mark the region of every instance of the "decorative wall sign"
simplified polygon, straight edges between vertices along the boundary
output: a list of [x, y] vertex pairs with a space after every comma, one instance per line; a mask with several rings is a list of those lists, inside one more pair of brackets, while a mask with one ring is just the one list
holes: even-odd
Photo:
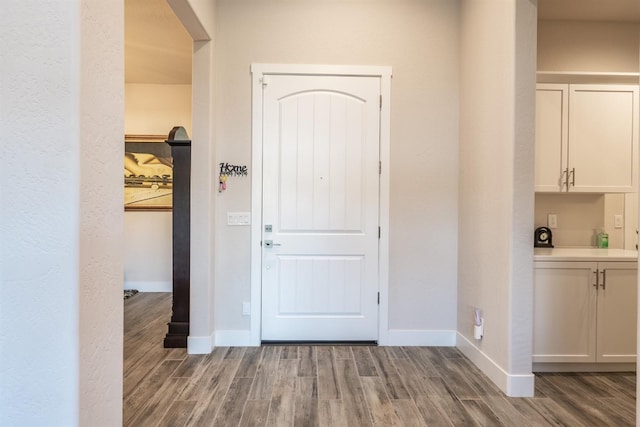
[[234, 165], [227, 163], [220, 163], [219, 176], [219, 192], [221, 193], [227, 189], [227, 181], [229, 177], [234, 176], [248, 176], [248, 167], [245, 165]]
[[236, 176], [248, 176], [248, 167], [245, 165], [234, 165], [227, 163], [220, 163], [220, 168], [219, 175]]

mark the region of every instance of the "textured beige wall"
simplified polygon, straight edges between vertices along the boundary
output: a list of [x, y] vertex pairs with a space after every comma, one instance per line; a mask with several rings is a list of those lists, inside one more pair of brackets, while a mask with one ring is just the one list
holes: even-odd
[[538, 21], [538, 55], [537, 66], [539, 71], [570, 71], [593, 72], [638, 72], [640, 61], [639, 57], [638, 36], [640, 32], [640, 23], [590, 22], [566, 21]]
[[124, 38], [123, 3], [97, 0], [81, 0], [77, 6], [80, 12], [79, 95], [79, 213], [78, 233], [79, 243], [79, 306], [78, 331], [80, 343], [79, 362], [79, 396], [80, 408], [79, 425], [119, 425], [122, 420], [122, 385], [123, 307], [122, 303], [123, 263], [123, 249], [122, 165], [124, 150], [121, 144], [124, 127], [124, 89], [123, 85], [124, 67]]
[[3, 48], [0, 127], [11, 148], [3, 151], [0, 227], [2, 237], [0, 245], [2, 292], [0, 303], [0, 322], [4, 327], [0, 340], [1, 424], [11, 426], [40, 425], [93, 425], [114, 426], [122, 424], [122, 348], [123, 342], [122, 261], [122, 169], [124, 121], [123, 65], [123, 3], [88, 0], [33, 2], [11, 0], [2, 4], [13, 13], [0, 16], [0, 38], [5, 41]]
[[[535, 67], [535, 5], [525, 1], [462, 1], [462, 46], [460, 168], [458, 331], [475, 349], [468, 352], [503, 390], [516, 395], [532, 393], [531, 362], [531, 298], [533, 287], [531, 230], [533, 219], [533, 170]], [[481, 342], [473, 339], [473, 308], [481, 309], [485, 320], [485, 334]], [[526, 379], [519, 389], [512, 388], [519, 382], [510, 374], [516, 374]]]
[[[446, 0], [355, 1], [299, 2], [272, 0], [260, 1], [218, 1], [216, 24], [216, 162], [251, 165], [251, 96], [250, 63], [283, 63], [393, 66], [391, 110], [391, 229], [386, 231], [390, 236], [390, 327], [395, 329], [455, 331], [456, 321], [457, 192], [458, 86], [458, 2]], [[250, 276], [249, 227], [227, 227], [225, 214], [229, 211], [250, 211], [250, 178], [230, 179], [226, 192], [216, 195], [216, 330], [249, 330], [249, 318], [241, 316], [241, 303], [250, 299]]]
[[191, 85], [134, 84], [125, 84], [125, 134], [167, 135], [174, 126], [183, 126], [191, 137], [191, 129], [192, 89]]

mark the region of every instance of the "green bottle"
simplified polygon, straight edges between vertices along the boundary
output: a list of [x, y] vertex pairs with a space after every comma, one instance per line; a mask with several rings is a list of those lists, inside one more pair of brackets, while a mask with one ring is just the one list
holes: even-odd
[[600, 248], [608, 248], [608, 234], [602, 231], [597, 235], [597, 247]]

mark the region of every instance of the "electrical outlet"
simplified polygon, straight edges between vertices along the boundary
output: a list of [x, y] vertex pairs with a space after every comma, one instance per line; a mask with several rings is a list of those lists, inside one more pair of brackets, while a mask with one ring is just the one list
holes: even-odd
[[623, 215], [617, 214], [615, 215], [614, 216], [614, 228], [619, 229], [623, 228]]
[[552, 229], [557, 227], [557, 215], [555, 214], [548, 214], [547, 223], [548, 227]]

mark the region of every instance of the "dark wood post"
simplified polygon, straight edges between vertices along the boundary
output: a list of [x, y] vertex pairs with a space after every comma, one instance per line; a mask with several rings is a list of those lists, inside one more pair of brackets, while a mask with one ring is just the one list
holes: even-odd
[[186, 131], [183, 127], [174, 127], [169, 134], [168, 138], [165, 142], [170, 145], [173, 161], [173, 210], [172, 214], [173, 240], [173, 303], [171, 320], [168, 324], [168, 332], [164, 340], [164, 348], [186, 348], [189, 331], [190, 299], [190, 188], [191, 166], [191, 144]]

